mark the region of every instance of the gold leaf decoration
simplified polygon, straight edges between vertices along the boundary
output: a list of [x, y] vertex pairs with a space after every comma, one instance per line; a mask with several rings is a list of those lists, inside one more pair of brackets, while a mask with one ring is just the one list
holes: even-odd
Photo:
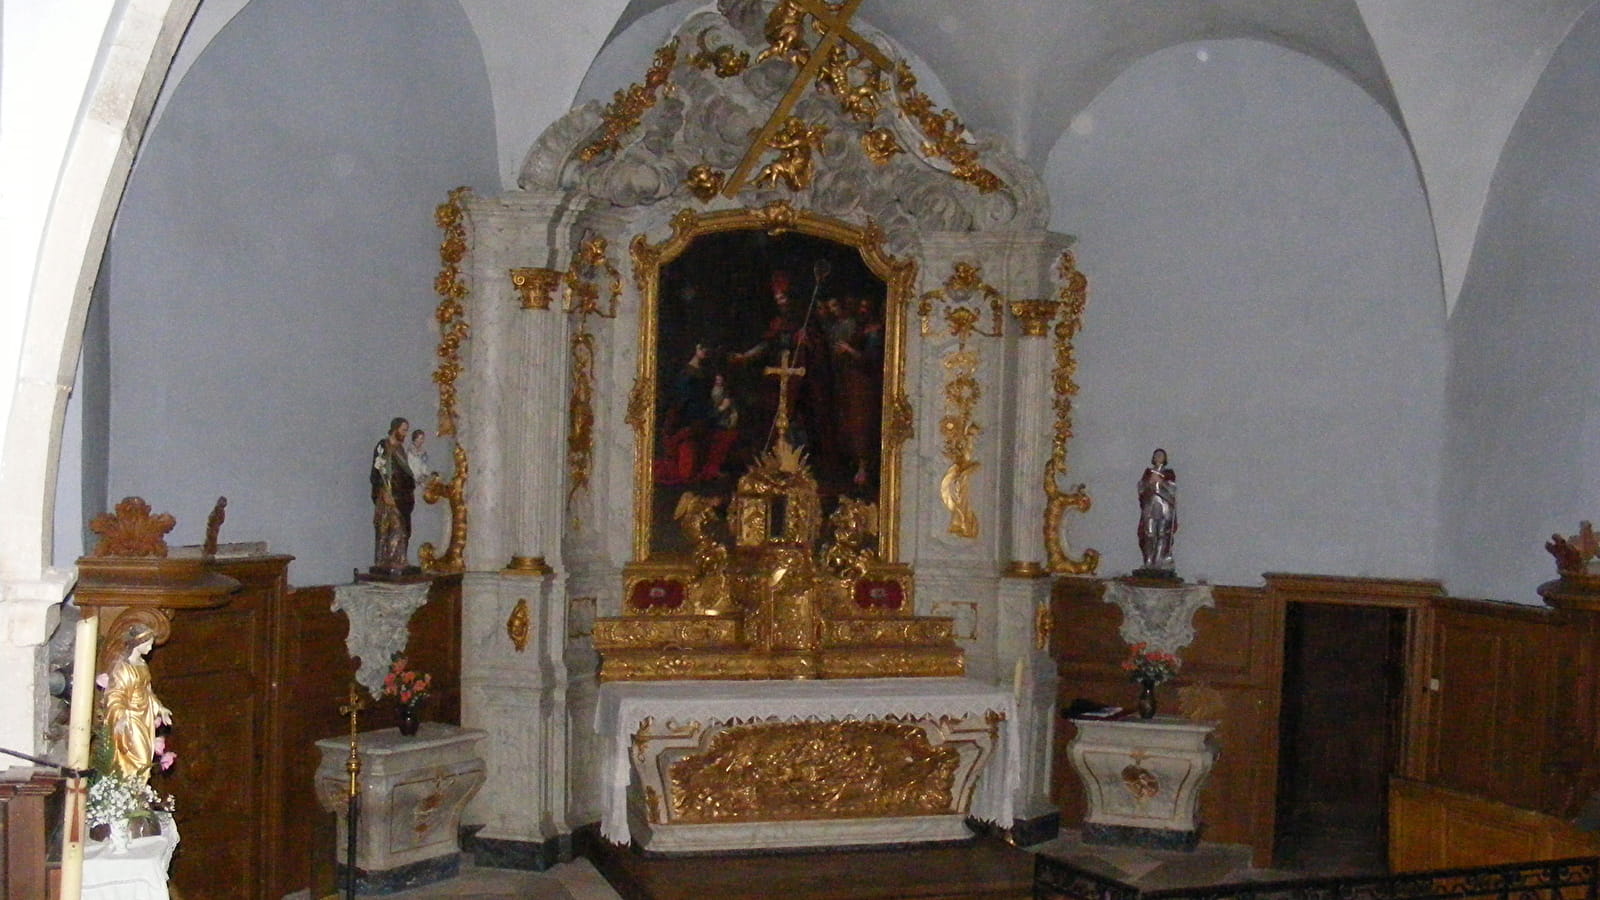
[[709, 202], [721, 191], [725, 183], [726, 174], [707, 164], [702, 164], [691, 168], [686, 174], [685, 182], [689, 189], [691, 194], [702, 202]]
[[808, 188], [816, 171], [812, 153], [821, 147], [822, 140], [829, 132], [828, 126], [821, 124], [809, 124], [796, 117], [789, 117], [769, 141], [769, 147], [777, 152], [777, 158], [763, 167], [755, 179], [757, 186], [771, 186], [781, 182], [789, 191], [800, 191]]
[[729, 727], [716, 734], [706, 752], [674, 762], [670, 768], [674, 820], [686, 823], [949, 814], [954, 810], [953, 781], [961, 759], [956, 746], [932, 744], [923, 728], [911, 723], [845, 720], [839, 721], [776, 723]]
[[519, 653], [525, 652], [529, 640], [531, 627], [531, 619], [527, 599], [519, 598], [508, 618], [506, 625], [506, 630], [515, 650]]
[[1090, 548], [1075, 558], [1066, 547], [1062, 535], [1064, 519], [1068, 510], [1087, 511], [1093, 503], [1083, 483], [1064, 489], [1060, 482], [1068, 470], [1068, 445], [1072, 436], [1072, 402], [1079, 389], [1073, 378], [1076, 371], [1073, 340], [1079, 329], [1087, 298], [1087, 278], [1077, 269], [1073, 254], [1067, 250], [1058, 261], [1057, 274], [1062, 284], [1058, 294], [1060, 316], [1053, 330], [1055, 341], [1055, 366], [1052, 373], [1054, 422], [1050, 457], [1046, 461], [1044, 476], [1046, 506], [1043, 527], [1048, 569], [1053, 573], [1090, 574], [1097, 571], [1100, 553]]
[[580, 150], [578, 155], [581, 162], [588, 163], [621, 150], [623, 138], [639, 124], [644, 114], [657, 103], [659, 93], [664, 89], [670, 89], [670, 75], [677, 58], [678, 43], [676, 38], [656, 51], [652, 67], [647, 71], [643, 85], [636, 83], [623, 90], [618, 90], [602, 114], [601, 136]]
[[952, 176], [975, 186], [981, 193], [990, 193], [1005, 186], [1003, 181], [994, 173], [980, 164], [977, 151], [970, 143], [965, 125], [950, 110], [937, 110], [929, 97], [918, 89], [917, 79], [907, 63], [899, 61], [895, 75], [901, 109], [918, 127], [925, 139], [922, 149], [928, 155], [943, 159], [950, 164]]

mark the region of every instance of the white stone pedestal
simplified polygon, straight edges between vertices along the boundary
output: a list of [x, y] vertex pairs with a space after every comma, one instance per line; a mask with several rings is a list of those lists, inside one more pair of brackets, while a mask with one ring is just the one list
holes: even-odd
[[[453, 877], [460, 869], [459, 831], [462, 808], [485, 781], [485, 766], [475, 748], [486, 732], [437, 723], [423, 723], [417, 735], [408, 738], [392, 728], [358, 734], [361, 769], [358, 779], [361, 795], [356, 844], [357, 887], [360, 894], [383, 894]], [[335, 737], [316, 742], [323, 756], [316, 775], [316, 790], [323, 807], [338, 814], [338, 861], [348, 867], [347, 805], [349, 737]]]
[[1216, 722], [1198, 722], [1175, 716], [1157, 716], [1151, 719], [1074, 720], [1078, 733], [1068, 746], [1069, 756], [1084, 785], [1088, 808], [1083, 831], [1084, 843], [1117, 844], [1159, 849], [1193, 849], [1199, 842], [1200, 827], [1195, 814], [1200, 790], [1218, 754], [1214, 736]]

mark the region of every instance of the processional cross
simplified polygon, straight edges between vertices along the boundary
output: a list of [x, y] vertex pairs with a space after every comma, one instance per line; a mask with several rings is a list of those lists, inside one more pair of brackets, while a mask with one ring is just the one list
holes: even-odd
[[894, 71], [895, 65], [879, 48], [848, 25], [864, 0], [846, 0], [836, 8], [818, 0], [779, 0], [788, 3], [814, 18], [816, 30], [823, 36], [816, 46], [809, 49], [809, 57], [765, 124], [755, 137], [740, 163], [727, 180], [723, 190], [724, 196], [733, 197], [743, 188], [756, 164], [769, 147], [773, 138], [788, 120], [791, 111], [804, 92], [815, 80], [835, 48], [842, 43], [848, 43], [885, 73]]
[[763, 371], [763, 375], [776, 376], [779, 380], [779, 395], [774, 428], [780, 440], [786, 440], [789, 429], [789, 391], [791, 378], [803, 377], [807, 370], [802, 366], [791, 366], [791, 352], [786, 350], [781, 353], [778, 366], [766, 367]]

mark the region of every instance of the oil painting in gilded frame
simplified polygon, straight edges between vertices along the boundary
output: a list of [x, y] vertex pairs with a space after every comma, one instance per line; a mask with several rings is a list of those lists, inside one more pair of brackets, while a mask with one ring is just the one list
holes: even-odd
[[907, 435], [903, 386], [903, 312], [915, 267], [884, 255], [874, 232], [796, 213], [778, 229], [751, 212], [735, 211], [675, 219], [675, 235], [655, 248], [636, 241], [635, 256], [646, 295], [640, 377], [647, 396], [637, 399], [648, 420], [639, 422], [635, 559], [659, 564], [688, 559], [692, 546], [674, 516], [685, 493], [721, 498], [724, 512], [739, 477], [773, 444], [780, 396], [787, 401], [790, 443], [802, 449], [819, 486], [825, 517], [843, 496], [879, 504], [879, 553], [892, 562], [897, 546], [899, 448]]

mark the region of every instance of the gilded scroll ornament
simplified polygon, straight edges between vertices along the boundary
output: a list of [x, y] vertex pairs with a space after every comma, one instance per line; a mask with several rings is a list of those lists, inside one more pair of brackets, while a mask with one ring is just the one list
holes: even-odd
[[545, 310], [549, 308], [554, 298], [554, 291], [560, 283], [562, 275], [560, 271], [545, 267], [522, 267], [509, 269], [509, 275], [513, 286], [520, 296], [522, 309]]
[[595, 347], [595, 336], [586, 331], [580, 331], [571, 337], [571, 372], [572, 388], [568, 406], [567, 458], [569, 479], [567, 501], [569, 505], [576, 494], [587, 487], [592, 468], [595, 415], [593, 409], [593, 390]]
[[1050, 599], [1042, 599], [1036, 605], [1034, 624], [1035, 649], [1042, 651], [1049, 649], [1050, 643], [1054, 628], [1054, 617], [1052, 605]]
[[948, 532], [971, 539], [979, 534], [978, 518], [970, 503], [970, 479], [980, 466], [974, 455], [976, 440], [983, 429], [972, 420], [972, 414], [982, 391], [975, 377], [978, 360], [976, 353], [960, 349], [945, 360], [945, 367], [953, 374], [945, 389], [948, 413], [939, 420], [943, 451], [950, 464], [940, 483], [940, 497], [950, 514]]
[[809, 187], [815, 172], [813, 152], [819, 150], [823, 139], [829, 132], [828, 126], [820, 124], [808, 124], [797, 117], [789, 117], [767, 143], [777, 154], [777, 158], [763, 167], [755, 179], [758, 186], [772, 186], [781, 182], [789, 191], [796, 192]]
[[[565, 294], [564, 311], [577, 317], [577, 322], [570, 343], [570, 363], [571, 391], [568, 403], [567, 457], [569, 481], [567, 504], [588, 485], [592, 469], [595, 416], [593, 408], [596, 344], [595, 336], [588, 330], [588, 319], [591, 314], [607, 319], [616, 318], [622, 290], [622, 274], [610, 260], [607, 241], [604, 236], [589, 235], [582, 240], [567, 269], [561, 276]], [[602, 288], [606, 297], [605, 307], [601, 305]]]
[[444, 500], [448, 501], [451, 513], [451, 524], [447, 549], [440, 555], [431, 542], [423, 543], [418, 549], [418, 556], [424, 570], [437, 573], [454, 573], [464, 571], [464, 556], [468, 535], [468, 521], [466, 497], [466, 487], [469, 469], [467, 451], [458, 441], [453, 448], [454, 474], [450, 480], [435, 479], [429, 482], [423, 492], [424, 501], [431, 504]]
[[918, 89], [916, 78], [907, 62], [899, 61], [896, 67], [895, 80], [900, 99], [900, 108], [918, 127], [925, 139], [922, 149], [925, 154], [943, 159], [950, 164], [952, 175], [974, 186], [982, 193], [992, 192], [1006, 186], [995, 173], [980, 165], [977, 151], [970, 141], [965, 125], [949, 110], [937, 110], [929, 97]]
[[[980, 266], [969, 262], [958, 261], [953, 264], [951, 273], [941, 287], [924, 293], [917, 304], [922, 336], [933, 335], [933, 321], [935, 309], [943, 307], [949, 328], [947, 333], [963, 342], [973, 334], [997, 338], [1003, 334], [1005, 302], [1002, 293], [983, 280]], [[986, 308], [991, 323], [988, 329], [978, 327]]]
[[652, 66], [647, 72], [643, 84], [636, 83], [623, 90], [618, 90], [602, 114], [601, 135], [581, 150], [578, 155], [582, 162], [589, 163], [620, 150], [623, 138], [637, 126], [646, 112], [656, 105], [659, 93], [671, 90], [670, 75], [677, 58], [678, 45], [675, 39], [656, 51]]
[[527, 600], [523, 598], [519, 598], [508, 618], [506, 625], [506, 630], [516, 652], [521, 653], [525, 651], [529, 640], [531, 627], [531, 617]]
[[892, 445], [899, 445], [915, 436], [915, 413], [909, 398], [906, 394], [900, 393], [891, 400], [885, 420], [884, 433], [886, 441]]
[[649, 420], [652, 409], [652, 399], [655, 393], [655, 382], [653, 378], [641, 377], [636, 380], [630, 395], [624, 422], [633, 428], [639, 440], [644, 440], [650, 424]]
[[1083, 483], [1064, 489], [1060, 482], [1068, 470], [1068, 445], [1071, 438], [1073, 400], [1079, 389], [1073, 378], [1076, 371], [1073, 340], [1080, 328], [1087, 298], [1087, 278], [1077, 269], [1073, 254], [1069, 251], [1063, 253], [1058, 263], [1057, 274], [1062, 284], [1059, 293], [1059, 317], [1053, 329], [1055, 344], [1055, 366], [1053, 370], [1053, 409], [1055, 414], [1050, 455], [1043, 470], [1046, 505], [1043, 525], [1047, 567], [1052, 573], [1091, 574], [1097, 570], [1100, 555], [1095, 549], [1085, 549], [1081, 555], [1073, 557], [1065, 545], [1062, 534], [1065, 515], [1068, 510], [1087, 511], [1093, 503]]
[[[976, 376], [980, 360], [978, 352], [968, 345], [972, 336], [999, 337], [1004, 333], [1004, 299], [999, 291], [985, 282], [978, 264], [957, 260], [941, 287], [922, 294], [917, 307], [923, 336], [933, 335], [935, 314], [942, 309], [949, 335], [957, 340], [957, 349], [943, 361], [950, 376], [945, 388], [947, 414], [939, 422], [943, 453], [950, 464], [940, 483], [940, 498], [951, 515], [948, 532], [971, 539], [979, 535], [979, 522], [970, 502], [970, 480], [980, 466], [975, 454], [976, 442], [983, 429], [972, 418], [982, 391]], [[987, 330], [980, 325], [986, 314], [990, 324]]]
[[780, 235], [795, 229], [798, 218], [797, 210], [790, 204], [780, 200], [768, 204], [753, 212], [757, 225], [772, 235]]

